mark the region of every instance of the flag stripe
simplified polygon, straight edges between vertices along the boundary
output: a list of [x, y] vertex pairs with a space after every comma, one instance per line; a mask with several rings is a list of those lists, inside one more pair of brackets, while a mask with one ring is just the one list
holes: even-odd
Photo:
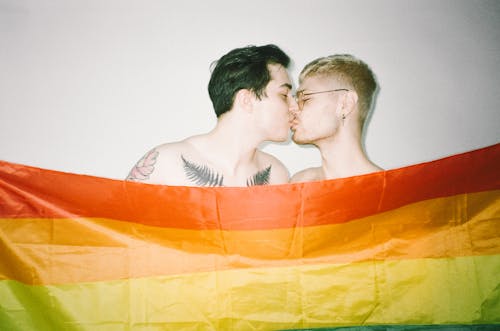
[[376, 261], [347, 264], [332, 264], [306, 265], [276, 268], [244, 269], [100, 282], [59, 285], [33, 286], [10, 280], [0, 281], [0, 324], [6, 329], [69, 330], [111, 330], [147, 329], [154, 326], [172, 330], [189, 325], [198, 329], [231, 330], [262, 330], [335, 326], [389, 324], [449, 324], [472, 323], [500, 323], [500, 255], [452, 258]]
[[246, 188], [199, 188], [152, 185], [70, 174], [0, 162], [0, 328], [8, 330], [195, 330], [264, 330], [354, 326], [371, 328], [417, 326], [427, 329], [434, 327], [500, 324], [500, 144], [482, 149], [415, 166], [338, 180]]
[[104, 219], [0, 219], [0, 273], [0, 279], [14, 279], [29, 284], [56, 284], [107, 280], [243, 268], [292, 266], [296, 264], [345, 263], [374, 260], [411, 259], [427, 257], [446, 257], [500, 254], [500, 191], [492, 191], [428, 200], [408, 205], [394, 210], [345, 223], [302, 228], [252, 231], [202, 231], [161, 228], [126, 222]]
[[438, 325], [434, 324], [430, 325], [391, 325], [387, 324], [387, 325], [360, 326], [344, 327], [320, 328], [294, 329], [281, 330], [284, 331], [355, 331], [496, 331], [500, 330], [500, 324], [448, 324]]
[[0, 162], [0, 196], [4, 199], [0, 205], [0, 216], [14, 218], [56, 218], [79, 217], [106, 218], [140, 223], [153, 226], [205, 230], [251, 230], [285, 228], [339, 223], [379, 213], [419, 201], [470, 192], [478, 192], [500, 188], [498, 169], [500, 162], [500, 144], [430, 162], [393, 170], [337, 180], [246, 188], [223, 188], [177, 187], [152, 185], [71, 174]]

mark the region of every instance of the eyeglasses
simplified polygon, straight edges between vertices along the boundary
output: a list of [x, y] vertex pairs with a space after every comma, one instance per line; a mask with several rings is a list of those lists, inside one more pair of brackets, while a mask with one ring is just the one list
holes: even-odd
[[306, 100], [302, 99], [306, 96], [317, 94], [327, 93], [331, 92], [344, 91], [349, 91], [349, 89], [335, 89], [331, 90], [321, 91], [315, 92], [305, 93], [302, 91], [298, 91], [295, 96], [295, 99], [298, 105], [300, 111], [303, 107]]

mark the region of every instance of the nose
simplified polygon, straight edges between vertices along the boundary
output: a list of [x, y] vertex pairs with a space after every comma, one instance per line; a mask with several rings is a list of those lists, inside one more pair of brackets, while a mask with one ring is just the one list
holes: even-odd
[[299, 111], [299, 108], [296, 97], [294, 95], [291, 99], [290, 97], [289, 106], [289, 111], [292, 115], [296, 115]]

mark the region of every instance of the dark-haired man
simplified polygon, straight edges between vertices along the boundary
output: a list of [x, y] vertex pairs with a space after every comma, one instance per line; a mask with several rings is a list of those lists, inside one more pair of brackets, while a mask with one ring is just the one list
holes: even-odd
[[126, 179], [130, 180], [158, 184], [190, 186], [246, 186], [287, 183], [289, 178], [288, 171], [280, 161], [271, 155], [260, 151], [257, 146], [264, 141], [284, 141], [288, 138], [290, 114], [298, 107], [291, 93], [291, 82], [287, 70], [290, 60], [288, 56], [274, 44], [263, 46], [251, 46], [234, 49], [220, 58], [212, 72], [208, 88], [217, 118], [217, 124], [213, 130], [205, 134], [189, 137], [182, 141], [164, 144], [150, 150], [133, 168]]
[[363, 148], [361, 138], [366, 119], [372, 105], [375, 92], [377, 88], [375, 76], [366, 63], [349, 54], [339, 54], [316, 59], [306, 65], [299, 75], [299, 87], [296, 94], [298, 106], [293, 113], [294, 117], [291, 127], [293, 134], [292, 139], [299, 144], [314, 144], [321, 152], [322, 166], [305, 169], [293, 175], [291, 182], [323, 180], [355, 176], [383, 170], [369, 160]]

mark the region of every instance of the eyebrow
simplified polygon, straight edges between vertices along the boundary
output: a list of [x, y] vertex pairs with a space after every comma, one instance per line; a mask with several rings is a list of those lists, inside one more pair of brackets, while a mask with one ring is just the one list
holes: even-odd
[[292, 85], [287, 83], [283, 83], [285, 84], [280, 85], [280, 87], [285, 87], [291, 90], [292, 89]]

